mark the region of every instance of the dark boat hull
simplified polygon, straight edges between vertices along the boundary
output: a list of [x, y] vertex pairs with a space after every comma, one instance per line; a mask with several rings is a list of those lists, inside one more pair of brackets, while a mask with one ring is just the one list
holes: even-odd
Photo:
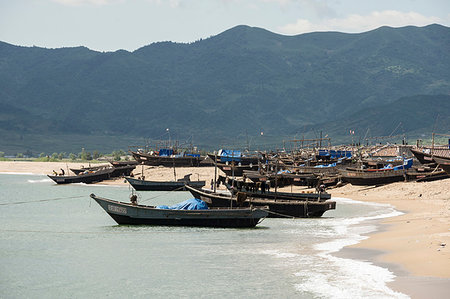
[[434, 163], [434, 162], [432, 158], [430, 153], [426, 153], [422, 151], [414, 149], [410, 149], [410, 150], [419, 162], [422, 164]]
[[377, 171], [369, 172], [353, 171], [347, 170], [341, 171], [342, 180], [349, 183], [353, 185], [362, 185], [367, 186], [388, 184], [396, 182], [405, 181], [406, 179], [406, 172], [403, 170], [393, 171], [391, 170], [387, 171], [383, 171], [375, 172]]
[[54, 176], [48, 175], [48, 177], [58, 184], [82, 183], [90, 184], [92, 183], [101, 182], [101, 181], [109, 179], [113, 170], [114, 169], [108, 169], [106, 170], [101, 170], [94, 173], [76, 175], [74, 176]]
[[98, 166], [82, 168], [77, 169], [73, 168], [69, 168], [75, 175], [79, 175], [84, 172], [87, 171], [91, 171], [96, 172], [101, 170], [104, 169], [112, 168], [113, 170], [110, 175], [111, 179], [113, 177], [128, 176], [130, 175], [132, 171], [136, 168], [136, 164], [130, 165], [122, 164], [124, 165], [110, 166]]
[[[327, 210], [336, 209], [336, 202], [332, 201], [319, 201], [297, 200], [269, 199], [248, 197], [241, 205], [244, 206], [250, 206], [259, 207], [268, 206], [270, 211], [268, 217], [275, 218], [296, 217], [294, 218], [321, 217]], [[196, 198], [198, 198], [204, 201], [211, 207], [222, 207], [237, 206], [238, 204], [235, 196], [232, 197], [204, 191], [187, 186], [186, 189]]]
[[217, 167], [222, 171], [228, 176], [230, 177], [235, 176], [239, 177], [243, 176], [244, 172], [247, 171], [254, 171], [258, 169], [258, 164], [250, 166], [251, 165], [244, 165], [238, 166], [240, 165], [234, 165], [234, 166], [229, 164], [217, 163]]
[[450, 158], [434, 156], [435, 157], [433, 157], [437, 164], [449, 175], [450, 175]]
[[185, 191], [185, 184], [189, 184], [189, 185], [201, 188], [206, 185], [206, 181], [191, 181], [187, 182], [183, 181], [174, 181], [166, 182], [150, 181], [142, 180], [127, 177], [125, 178], [135, 190], [140, 191]]
[[247, 166], [251, 164], [253, 165], [251, 166], [258, 166], [259, 157], [255, 156], [249, 157], [241, 156], [237, 157], [221, 156], [212, 154], [208, 154], [208, 157], [214, 162], [225, 164], [226, 164], [227, 161], [230, 165], [233, 161], [237, 166], [240, 162], [241, 166]]
[[176, 167], [196, 167], [200, 166], [200, 163], [204, 157], [203, 158], [199, 157], [193, 157], [189, 156], [181, 157], [175, 157], [157, 156], [131, 151], [132, 154], [135, 160], [140, 164], [152, 166]]
[[158, 209], [149, 206], [135, 205], [111, 200], [95, 196], [93, 193], [91, 196], [118, 224], [125, 225], [147, 225], [170, 226], [187, 226], [210, 227], [233, 228], [246, 228], [255, 227], [261, 220], [267, 216], [267, 210], [251, 208], [243, 209], [219, 209], [197, 210], [174, 210]]

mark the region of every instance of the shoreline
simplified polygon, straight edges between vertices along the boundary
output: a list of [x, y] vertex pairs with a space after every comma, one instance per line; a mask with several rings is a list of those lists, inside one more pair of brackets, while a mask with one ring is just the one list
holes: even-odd
[[[444, 180], [420, 183], [410, 182], [395, 183], [374, 188], [370, 187], [346, 185], [338, 188], [327, 190], [334, 197], [342, 197], [360, 201], [387, 204], [404, 213], [403, 215], [377, 220], [373, 220], [377, 227], [376, 231], [367, 235], [368, 238], [354, 245], [345, 247], [333, 255], [339, 257], [367, 261], [384, 268], [394, 273], [395, 277], [394, 281], [388, 283], [389, 287], [395, 291], [417, 298], [444, 297], [450, 290], [450, 178]], [[52, 162], [0, 161], [0, 173], [7, 174], [51, 174], [53, 170], [76, 168], [89, 165], [88, 163], [70, 162]], [[182, 177], [187, 174], [192, 173], [191, 180], [206, 180], [205, 188], [209, 188], [210, 181], [214, 176], [214, 167], [177, 168], [175, 174], [173, 168], [153, 167], [146, 166], [144, 170], [145, 178], [153, 180], [171, 180]], [[122, 177], [113, 181], [105, 181], [97, 185], [127, 186]], [[133, 174], [137, 177], [141, 175], [142, 168], [138, 165]], [[294, 187], [292, 191], [306, 190], [301, 187]]]
[[388, 283], [389, 288], [415, 298], [444, 298], [450, 291], [450, 196], [450, 178], [440, 181], [419, 183], [411, 182], [400, 182], [373, 188], [358, 186], [347, 185], [330, 191], [333, 197], [344, 197], [361, 201], [388, 204], [404, 214], [398, 216], [385, 218], [375, 221], [378, 230], [366, 235], [368, 238], [354, 245], [343, 248], [336, 256], [340, 257], [349, 258], [370, 262], [381, 267], [389, 269], [395, 276], [394, 281]]

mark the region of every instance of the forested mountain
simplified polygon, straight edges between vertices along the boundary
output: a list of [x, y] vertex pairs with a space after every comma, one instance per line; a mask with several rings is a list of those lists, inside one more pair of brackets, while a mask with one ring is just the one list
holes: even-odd
[[[198, 144], [212, 145], [238, 137], [258, 135], [262, 130], [266, 136], [290, 136], [306, 130], [332, 130], [335, 138], [345, 136], [349, 126], [363, 130], [373, 126], [373, 132], [388, 132], [395, 129], [396, 124], [381, 120], [373, 114], [385, 115], [403, 106], [412, 119], [416, 113], [420, 114], [433, 98], [426, 95], [450, 95], [450, 28], [439, 25], [430, 25], [425, 27], [382, 28], [359, 34], [325, 32], [288, 36], [278, 35], [262, 29], [245, 26], [237, 26], [216, 36], [189, 44], [166, 42], [155, 43], [134, 51], [96, 52], [83, 47], [52, 49], [14, 46], [0, 41], [0, 131], [1, 135], [0, 148], [15, 146], [37, 150], [39, 141], [29, 136], [66, 136], [63, 147], [67, 152], [75, 145], [69, 136], [85, 137], [88, 147], [92, 136], [109, 136], [119, 138], [157, 138], [169, 128], [173, 135], [183, 140], [193, 135]], [[402, 124], [405, 132], [417, 133], [433, 128], [437, 114], [449, 115], [448, 97], [439, 97], [442, 106], [432, 106], [418, 128], [406, 119]], [[48, 138], [45, 147], [58, 143], [58, 139]]]

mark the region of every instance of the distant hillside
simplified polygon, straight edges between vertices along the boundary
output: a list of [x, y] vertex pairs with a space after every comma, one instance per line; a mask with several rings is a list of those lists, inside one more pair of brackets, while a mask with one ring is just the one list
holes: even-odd
[[[399, 98], [420, 95], [450, 95], [450, 28], [438, 25], [424, 27], [382, 28], [359, 34], [347, 34], [334, 32], [312, 33], [295, 36], [283, 36], [258, 28], [238, 26], [213, 37], [190, 44], [164, 42], [152, 44], [132, 52], [120, 51], [103, 53], [92, 51], [84, 47], [52, 49], [20, 47], [0, 42], [0, 105], [5, 108], [0, 111], [0, 151], [5, 147], [40, 147], [24, 136], [66, 136], [63, 147], [69, 151], [72, 146], [70, 137], [103, 136], [140, 140], [159, 137], [169, 128], [174, 138], [186, 139], [192, 136], [199, 144], [210, 145], [257, 135], [262, 131], [275, 140], [332, 121], [343, 127], [346, 119], [354, 119], [354, 112], [382, 105], [396, 104]], [[421, 106], [410, 105], [408, 101], [415, 98], [404, 98], [410, 116], [422, 111]], [[381, 122], [373, 132], [394, 130], [391, 123]], [[418, 131], [414, 124], [404, 120], [403, 125], [404, 131]], [[342, 137], [346, 134], [335, 129], [336, 134]]]
[[[450, 95], [439, 95], [435, 96], [417, 95], [418, 96], [404, 97], [399, 99], [389, 104], [382, 105], [368, 109], [363, 109], [343, 118], [309, 127], [307, 130], [313, 130], [319, 128], [325, 132], [330, 136], [336, 136], [343, 142], [350, 142], [352, 137], [357, 141], [369, 138], [396, 135], [404, 135], [410, 140], [421, 138], [430, 139], [432, 132], [450, 134]], [[349, 134], [350, 130], [355, 132], [354, 136]]]

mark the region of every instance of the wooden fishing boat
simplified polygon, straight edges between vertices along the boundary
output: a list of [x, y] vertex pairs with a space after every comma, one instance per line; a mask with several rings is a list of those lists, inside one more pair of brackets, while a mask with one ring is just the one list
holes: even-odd
[[353, 185], [382, 185], [406, 180], [406, 170], [390, 170], [378, 171], [356, 170], [340, 170], [341, 177], [344, 182], [347, 182]]
[[351, 183], [353, 185], [382, 185], [407, 180], [406, 171], [412, 167], [413, 163], [413, 159], [406, 159], [402, 165], [395, 166], [391, 165], [386, 165], [386, 167], [381, 169], [360, 169], [348, 168], [344, 170], [342, 169], [339, 170], [342, 180], [345, 182]]
[[121, 202], [96, 196], [94, 193], [90, 195], [118, 224], [135, 225], [182, 226], [217, 227], [226, 228], [246, 228], [255, 227], [263, 219], [268, 215], [267, 209], [262, 207], [234, 208], [212, 208], [201, 210], [183, 210], [163, 209], [150, 206]]
[[[224, 186], [225, 185], [229, 191], [234, 193], [238, 192], [246, 194], [246, 196], [256, 198], [276, 199], [293, 200], [305, 200], [312, 201], [316, 200], [321, 201], [329, 200], [331, 197], [331, 195], [325, 192], [303, 192], [299, 193], [289, 192], [278, 192], [268, 191], [271, 189], [267, 187], [267, 181], [262, 180], [259, 185], [258, 182], [255, 189], [251, 182], [249, 183], [238, 180], [234, 180], [231, 178], [220, 178], [225, 182]], [[277, 187], [280, 187], [277, 180], [273, 179], [270, 182], [273, 191], [274, 184], [277, 183]]]
[[145, 153], [130, 151], [136, 161], [141, 164], [152, 166], [178, 167], [196, 167], [200, 166], [200, 163], [204, 157], [196, 156], [173, 156], [175, 157], [167, 156], [161, 156]]
[[212, 154], [208, 154], [208, 156], [212, 161], [223, 164], [234, 162], [235, 165], [239, 165], [243, 166], [252, 164], [258, 166], [259, 158], [257, 155], [250, 155], [248, 156], [244, 155], [239, 151], [232, 151], [220, 150], [218, 155]]
[[65, 175], [48, 175], [48, 177], [58, 184], [80, 183], [84, 183], [88, 184], [102, 181], [111, 178], [111, 175], [115, 168], [107, 168], [94, 171], [86, 173], [81, 173], [78, 175], [71, 175], [73, 176]]
[[417, 149], [413, 149], [411, 148], [410, 150], [416, 158], [421, 164], [425, 164], [432, 163], [434, 162], [432, 158], [431, 151], [430, 149], [423, 149], [421, 150]]
[[206, 185], [206, 181], [194, 181], [183, 179], [176, 181], [151, 181], [133, 178], [129, 177], [124, 177], [128, 182], [135, 190], [140, 191], [185, 191], [185, 184], [201, 188]]
[[70, 168], [70, 172], [71, 170], [75, 175], [79, 175], [83, 173], [97, 172], [98, 170], [113, 168], [113, 170], [110, 175], [110, 178], [118, 177], [123, 176], [129, 176], [134, 169], [135, 169], [137, 164], [112, 164], [112, 166], [108, 165], [102, 165], [89, 167], [75, 168]]
[[198, 198], [206, 202], [210, 207], [249, 206], [259, 207], [268, 206], [270, 211], [268, 217], [276, 218], [291, 217], [321, 217], [325, 211], [337, 208], [336, 207], [336, 201], [321, 201], [315, 200], [293, 199], [266, 198], [258, 197], [253, 197], [249, 195], [238, 193], [235, 195], [226, 195], [219, 193], [215, 193], [211, 191], [202, 189], [194, 188], [190, 186], [186, 186], [186, 189], [196, 198]]
[[433, 156], [433, 160], [449, 175], [450, 175], [450, 158], [438, 156]]
[[243, 176], [244, 172], [247, 171], [256, 171], [258, 168], [258, 164], [252, 165], [253, 164], [245, 165], [237, 165], [233, 163], [228, 164], [222, 163], [217, 163], [217, 167], [222, 171], [228, 176], [239, 176], [237, 177]]

